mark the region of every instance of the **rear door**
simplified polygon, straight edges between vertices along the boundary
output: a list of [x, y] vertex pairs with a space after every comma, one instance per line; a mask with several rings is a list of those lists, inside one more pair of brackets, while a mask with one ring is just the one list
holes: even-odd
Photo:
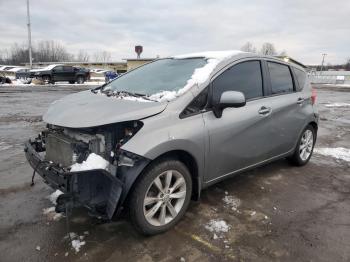
[[73, 67], [71, 66], [63, 66], [63, 80], [66, 81], [74, 81], [75, 79], [75, 72]]
[[63, 66], [57, 66], [52, 69], [52, 73], [54, 81], [62, 81], [64, 79], [64, 75]]
[[301, 94], [297, 89], [297, 84], [294, 78], [290, 66], [285, 64], [272, 61], [266, 61], [270, 78], [270, 103], [272, 111], [272, 135], [271, 143], [273, 143], [273, 155], [277, 156], [288, 152], [294, 150], [295, 142], [297, 141], [299, 134], [305, 123], [305, 116], [301, 113], [300, 109], [303, 105], [304, 99]]
[[211, 98], [214, 104], [218, 102], [223, 92], [228, 91], [240, 91], [244, 93], [248, 102], [244, 107], [238, 108], [225, 108], [221, 118], [216, 118], [214, 114], [210, 111], [203, 114], [203, 116], [208, 134], [208, 142], [209, 146], [207, 150], [205, 182], [209, 183], [267, 159], [270, 157], [271, 145], [269, 139], [272, 135], [271, 130], [271, 126], [270, 105], [268, 100], [264, 98], [264, 86], [262, 65], [260, 60], [251, 60], [238, 63], [227, 69], [213, 80], [211, 86]]

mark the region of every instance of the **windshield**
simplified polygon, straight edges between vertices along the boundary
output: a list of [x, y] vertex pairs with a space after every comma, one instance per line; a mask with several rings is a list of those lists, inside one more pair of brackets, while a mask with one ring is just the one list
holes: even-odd
[[193, 74], [196, 68], [201, 68], [206, 64], [206, 60], [203, 58], [179, 59], [170, 58], [166, 59], [161, 59], [140, 67], [121, 76], [104, 86], [103, 91], [123, 91], [150, 96], [163, 91], [177, 91], [184, 87]]

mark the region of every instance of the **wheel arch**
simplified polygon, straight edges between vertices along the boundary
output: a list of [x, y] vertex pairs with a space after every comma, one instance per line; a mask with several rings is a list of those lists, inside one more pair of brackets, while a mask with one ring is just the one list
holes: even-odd
[[193, 155], [188, 152], [184, 150], [173, 150], [162, 153], [148, 163], [139, 174], [134, 181], [131, 186], [127, 191], [122, 204], [124, 206], [128, 205], [130, 196], [134, 189], [137, 183], [141, 178], [144, 172], [154, 163], [163, 161], [167, 159], [173, 159], [178, 160], [184, 164], [188, 169], [191, 175], [192, 181], [192, 194], [191, 199], [196, 201], [200, 199], [201, 184], [201, 180], [199, 174], [198, 164], [196, 160]]

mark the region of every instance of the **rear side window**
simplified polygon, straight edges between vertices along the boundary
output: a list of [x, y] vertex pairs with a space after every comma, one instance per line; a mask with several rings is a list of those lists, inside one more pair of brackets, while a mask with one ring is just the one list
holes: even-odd
[[243, 92], [247, 100], [263, 96], [263, 89], [261, 67], [260, 61], [248, 61], [237, 64], [228, 69], [219, 76], [213, 81], [213, 103], [216, 104], [219, 102], [222, 93], [226, 91], [238, 91]]
[[268, 67], [270, 75], [271, 83], [272, 94], [276, 94], [287, 93], [293, 92], [293, 81], [289, 67], [285, 65], [277, 63], [272, 62], [268, 62]]
[[301, 70], [294, 68], [294, 70], [299, 86], [299, 90], [302, 90], [305, 84], [306, 80], [307, 77], [305, 72]]

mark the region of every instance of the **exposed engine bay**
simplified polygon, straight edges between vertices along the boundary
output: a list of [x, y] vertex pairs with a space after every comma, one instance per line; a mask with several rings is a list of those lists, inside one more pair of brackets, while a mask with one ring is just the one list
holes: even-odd
[[[123, 203], [132, 184], [149, 161], [145, 158], [121, 149], [122, 145], [126, 143], [143, 125], [141, 121], [129, 121], [115, 124], [97, 127], [78, 129], [66, 128], [52, 125], [48, 125], [46, 130], [42, 131], [34, 141], [29, 141], [26, 145], [25, 152], [29, 162], [37, 173], [42, 176], [49, 185], [64, 192], [57, 200], [56, 212], [66, 212], [68, 208], [79, 206], [83, 206], [87, 207], [92, 215], [111, 219], [117, 209]], [[95, 154], [101, 157], [108, 162], [107, 167], [103, 169], [92, 166], [88, 169], [76, 170], [72, 170], [72, 166], [77, 164], [84, 163], [88, 158], [90, 154]]]

